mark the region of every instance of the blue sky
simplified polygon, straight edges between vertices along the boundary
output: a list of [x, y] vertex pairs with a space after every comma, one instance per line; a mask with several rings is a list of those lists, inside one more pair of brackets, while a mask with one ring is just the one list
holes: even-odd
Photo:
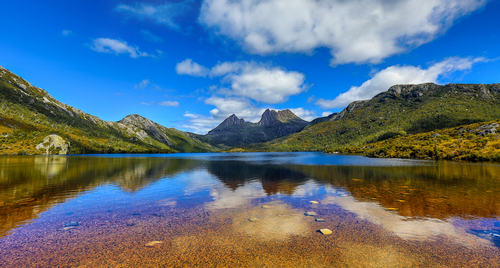
[[129, 114], [139, 114], [165, 126], [202, 134], [216, 126], [225, 118], [233, 113], [248, 121], [257, 122], [265, 109], [291, 109], [306, 121], [338, 111], [354, 100], [368, 99], [396, 84], [432, 82], [440, 84], [453, 83], [498, 83], [500, 66], [500, 1], [472, 0], [349, 0], [227, 0], [73, 1], [2, 1], [0, 13], [0, 64], [35, 85], [44, 89], [60, 101], [109, 121], [117, 121]]

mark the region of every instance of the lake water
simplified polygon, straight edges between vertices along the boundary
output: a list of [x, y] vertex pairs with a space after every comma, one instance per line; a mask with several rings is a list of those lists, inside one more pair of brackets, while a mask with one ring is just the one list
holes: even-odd
[[[500, 165], [391, 159], [372, 159], [363, 157], [314, 153], [243, 153], [235, 154], [115, 155], [47, 156], [0, 156], [0, 267], [305, 267], [500, 267]], [[330, 229], [332, 234], [323, 236], [319, 229]], [[306, 212], [314, 212], [316, 216], [305, 216]]]

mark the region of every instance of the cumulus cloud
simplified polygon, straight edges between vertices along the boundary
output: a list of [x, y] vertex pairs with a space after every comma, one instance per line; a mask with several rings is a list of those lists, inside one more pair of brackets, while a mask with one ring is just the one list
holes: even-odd
[[139, 89], [144, 90], [150, 83], [151, 82], [147, 79], [142, 80], [139, 84], [134, 85], [135, 90], [136, 89]]
[[246, 98], [228, 97], [223, 97], [213, 96], [204, 100], [205, 104], [208, 104], [217, 107], [210, 111], [210, 115], [216, 119], [221, 120], [226, 118], [232, 114], [236, 114], [239, 118], [243, 118], [247, 121], [254, 122], [260, 120], [260, 117], [265, 110], [264, 108], [258, 108], [253, 105], [250, 100]]
[[162, 106], [173, 107], [177, 107], [179, 106], [179, 102], [175, 101], [161, 101], [163, 102], [159, 102], [158, 105]]
[[289, 96], [296, 95], [306, 90], [309, 87], [304, 83], [305, 79], [305, 75], [301, 73], [293, 71], [287, 71], [282, 68], [254, 62], [222, 62], [209, 69], [194, 62], [190, 58], [176, 65], [177, 74], [185, 74], [194, 76], [203, 77], [210, 75], [210, 77], [222, 77], [221, 84], [228, 84], [230, 88], [224, 88], [218, 92], [229, 96], [246, 97], [253, 100], [265, 103], [273, 104], [285, 102]]
[[369, 99], [381, 92], [386, 91], [392, 86], [398, 84], [417, 84], [430, 82], [437, 83], [438, 77], [452, 73], [457, 71], [461, 71], [470, 69], [474, 63], [486, 61], [486, 58], [467, 58], [453, 57], [437, 63], [424, 70], [419, 66], [398, 66], [400, 65], [391, 66], [375, 74], [371, 79], [366, 81], [360, 86], [353, 86], [346, 92], [342, 93], [333, 100], [328, 100], [320, 99], [315, 103], [325, 109], [343, 107], [354, 101]]
[[[160, 37], [154, 34], [147, 30], [144, 30], [144, 29], [139, 32], [143, 35], [143, 37], [146, 39], [152, 42], [159, 43], [159, 42], [163, 42], [163, 39]], [[156, 51], [160, 54], [164, 53], [158, 50]]]
[[178, 75], [188, 75], [198, 77], [206, 77], [209, 73], [209, 69], [197, 63], [192, 61], [192, 59], [187, 59], [177, 64], [175, 68]]
[[225, 62], [219, 64], [212, 68], [211, 75], [216, 76], [223, 76], [222, 83], [230, 85], [230, 89], [229, 94], [237, 96], [243, 96], [260, 102], [272, 104], [286, 102], [289, 96], [296, 95], [306, 90], [308, 86], [304, 84], [305, 79], [305, 75], [301, 73], [293, 71], [287, 71], [280, 67], [274, 67], [252, 62]]
[[218, 34], [227, 36], [237, 41], [252, 54], [270, 54], [284, 52], [302, 52], [309, 53], [319, 47], [329, 48], [333, 57], [331, 61], [332, 65], [350, 63], [379, 62], [385, 58], [431, 41], [451, 27], [454, 21], [484, 6], [487, 0], [402, 0], [398, 1], [376, 0], [295, 0], [291, 1], [273, 0], [205, 0], [202, 5], [199, 18], [200, 23], [215, 30]]
[[142, 105], [151, 106], [151, 104], [146, 102], [141, 102], [138, 104]]
[[119, 4], [115, 7], [115, 11], [116, 11], [129, 16], [134, 17], [140, 20], [149, 19], [154, 21], [158, 24], [166, 25], [168, 27], [174, 30], [180, 30], [180, 26], [175, 22], [175, 18], [186, 13], [190, 9], [192, 4], [195, 0], [186, 0], [181, 2], [176, 3], [168, 2], [158, 5], [154, 5], [142, 2], [136, 3], [133, 5]]
[[307, 110], [301, 107], [299, 108], [292, 108], [288, 109], [291, 110], [294, 114], [303, 119], [307, 121], [311, 121], [318, 117], [316, 114], [316, 112], [314, 111]]
[[148, 56], [152, 57], [154, 56], [144, 52], [141, 52], [137, 46], [132, 46], [127, 44], [127, 42], [114, 39], [106, 38], [98, 38], [94, 39], [92, 45], [90, 45], [90, 48], [95, 51], [103, 53], [115, 53], [116, 55], [121, 54], [129, 54], [131, 58], [148, 57]]

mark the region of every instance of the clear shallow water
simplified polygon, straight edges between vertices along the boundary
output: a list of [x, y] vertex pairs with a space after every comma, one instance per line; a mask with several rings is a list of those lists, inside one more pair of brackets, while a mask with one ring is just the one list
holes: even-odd
[[[112, 155], [66, 156], [16, 156], [0, 157], [0, 267], [15, 267], [79, 266], [136, 267], [248, 266], [253, 267], [322, 267], [341, 266], [400, 267], [457, 266], [499, 267], [500, 260], [500, 165], [370, 158], [316, 153], [245, 153], [239, 154]], [[325, 228], [331, 229], [332, 235], [323, 235], [316, 231]], [[152, 241], [163, 242], [154, 247], [145, 246]], [[308, 211], [315, 212], [317, 216], [304, 216]], [[322, 218], [325, 222], [316, 222], [314, 218]]]

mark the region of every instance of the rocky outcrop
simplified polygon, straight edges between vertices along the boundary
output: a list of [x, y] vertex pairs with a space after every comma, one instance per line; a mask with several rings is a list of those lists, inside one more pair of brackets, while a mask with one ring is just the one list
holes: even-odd
[[129, 115], [118, 122], [127, 125], [132, 125], [147, 132], [152, 137], [161, 142], [170, 146], [173, 144], [171, 140], [161, 129], [162, 126], [148, 119], [136, 114], [131, 114], [133, 115]]
[[65, 155], [69, 153], [70, 142], [65, 140], [61, 137], [55, 134], [52, 134], [46, 137], [45, 136], [43, 143], [38, 144], [36, 147], [37, 150], [42, 150], [45, 154], [49, 155], [50, 154], [54, 154]]
[[486, 124], [479, 127], [475, 129], [468, 130], [468, 131], [464, 128], [460, 128], [457, 132], [461, 135], [465, 133], [469, 133], [477, 135], [486, 136], [490, 134], [495, 134], [497, 133], [497, 129], [499, 126], [499, 124], [495, 123], [489, 123], [491, 124]]

